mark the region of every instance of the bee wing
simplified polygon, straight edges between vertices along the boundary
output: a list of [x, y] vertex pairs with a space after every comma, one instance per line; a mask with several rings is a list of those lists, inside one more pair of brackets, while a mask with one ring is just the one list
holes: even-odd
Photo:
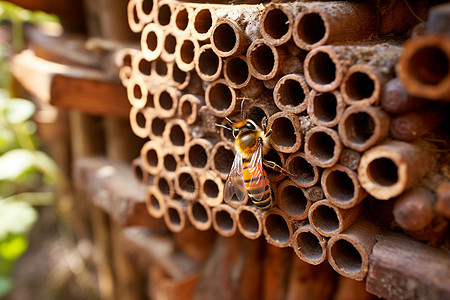
[[232, 199], [235, 194], [239, 201], [243, 201], [245, 197], [246, 191], [245, 184], [243, 178], [243, 172], [242, 157], [239, 152], [237, 152], [231, 168], [225, 182], [224, 193], [224, 201], [227, 203]]
[[261, 142], [259, 142], [249, 164], [248, 165], [248, 169], [251, 175], [251, 179], [250, 180], [248, 189], [251, 191], [251, 197], [258, 201], [262, 199], [264, 195], [265, 187], [266, 189], [265, 178], [265, 172], [263, 166], [263, 146]]

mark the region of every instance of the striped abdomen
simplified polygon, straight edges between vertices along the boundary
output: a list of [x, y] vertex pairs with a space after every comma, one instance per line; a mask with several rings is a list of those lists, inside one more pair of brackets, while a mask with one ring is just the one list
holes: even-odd
[[272, 205], [272, 194], [268, 179], [267, 179], [265, 171], [262, 166], [258, 166], [251, 169], [247, 167], [250, 161], [244, 160], [243, 165], [243, 177], [246, 188], [250, 198], [255, 205], [259, 208], [263, 210], [270, 209]]

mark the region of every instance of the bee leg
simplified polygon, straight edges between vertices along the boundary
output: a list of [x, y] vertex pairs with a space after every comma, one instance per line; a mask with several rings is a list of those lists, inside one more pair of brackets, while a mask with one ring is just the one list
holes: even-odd
[[272, 133], [272, 129], [270, 129], [266, 132], [265, 133], [265, 137], [269, 137]]
[[266, 133], [267, 129], [268, 120], [266, 116], [264, 116], [261, 122], [261, 125], [264, 133]]
[[276, 163], [272, 161], [263, 160], [263, 164], [266, 166], [278, 172], [288, 174], [286, 175], [293, 176], [293, 174], [288, 171], [280, 166]]

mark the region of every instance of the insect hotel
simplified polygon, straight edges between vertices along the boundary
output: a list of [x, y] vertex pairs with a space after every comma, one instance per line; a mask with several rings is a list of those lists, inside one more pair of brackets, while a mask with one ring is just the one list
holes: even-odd
[[[70, 224], [89, 236], [98, 255], [95, 263], [100, 299], [407, 299], [450, 299], [450, 162], [449, 115], [450, 87], [450, 6], [436, 1], [297, 1], [276, 2], [238, 1], [189, 2], [170, 0], [110, 1], [110, 11], [101, 1], [85, 2], [87, 34], [74, 53], [62, 41], [57, 48], [43, 50], [45, 42], [35, 38], [35, 50], [27, 50], [13, 57], [14, 76], [30, 93], [58, 111], [60, 125], [52, 127], [60, 139], [46, 138], [51, 150], [61, 154], [59, 160], [73, 185], [74, 197], [65, 213], [74, 217]], [[36, 74], [34, 81], [24, 75]]]

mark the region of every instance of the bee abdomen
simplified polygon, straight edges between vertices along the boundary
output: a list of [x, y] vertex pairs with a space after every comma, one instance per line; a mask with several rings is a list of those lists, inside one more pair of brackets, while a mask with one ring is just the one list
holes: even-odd
[[265, 190], [263, 198], [261, 200], [257, 200], [252, 196], [254, 196], [249, 190], [249, 195], [252, 201], [259, 209], [266, 210], [271, 208], [272, 204], [272, 193], [271, 189], [269, 185], [267, 185]]

